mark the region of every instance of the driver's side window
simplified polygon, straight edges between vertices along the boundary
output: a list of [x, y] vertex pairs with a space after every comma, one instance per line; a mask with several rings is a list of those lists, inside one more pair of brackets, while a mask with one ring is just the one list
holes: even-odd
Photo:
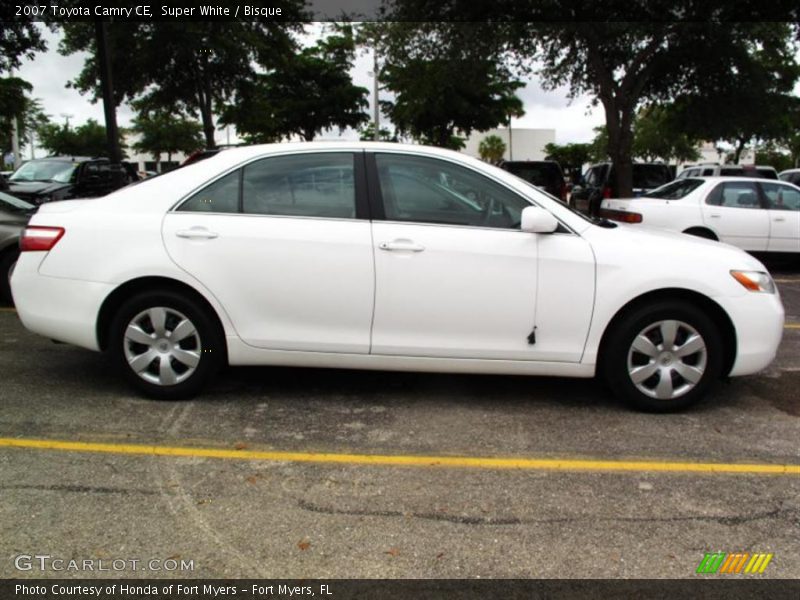
[[424, 223], [515, 229], [519, 228], [522, 209], [530, 205], [527, 201], [513, 192], [475, 172], [440, 159], [416, 157], [394, 154], [376, 154], [376, 162], [386, 219], [392, 221], [404, 221]]

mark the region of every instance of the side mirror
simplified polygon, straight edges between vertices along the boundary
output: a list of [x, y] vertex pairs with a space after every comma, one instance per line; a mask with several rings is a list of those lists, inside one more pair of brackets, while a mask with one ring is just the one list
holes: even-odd
[[558, 228], [559, 222], [549, 211], [537, 206], [529, 206], [524, 208], [521, 214], [521, 230], [525, 232], [534, 233], [553, 233]]

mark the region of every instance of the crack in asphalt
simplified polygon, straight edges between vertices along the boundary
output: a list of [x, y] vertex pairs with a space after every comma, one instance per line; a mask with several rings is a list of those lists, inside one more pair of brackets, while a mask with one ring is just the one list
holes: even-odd
[[500, 518], [456, 515], [441, 513], [369, 510], [365, 509], [339, 509], [321, 506], [304, 500], [297, 500], [298, 507], [309, 512], [324, 514], [350, 516], [362, 516], [396, 518], [409, 518], [448, 522], [467, 525], [501, 526], [531, 524], [554, 524], [592, 521], [617, 522], [685, 522], [689, 521], [706, 522], [715, 522], [729, 526], [735, 526], [758, 520], [784, 518], [790, 521], [792, 516], [799, 517], [794, 522], [795, 527], [800, 527], [800, 509], [779, 509], [747, 515], [730, 515], [708, 516], [704, 515], [667, 517], [569, 517], [542, 519], [526, 519], [515, 517]]
[[114, 494], [129, 495], [133, 494], [148, 495], [161, 495], [161, 492], [156, 490], [102, 487], [94, 486], [53, 484], [51, 485], [36, 485], [18, 484], [16, 485], [0, 485], [0, 490], [31, 490], [78, 493]]

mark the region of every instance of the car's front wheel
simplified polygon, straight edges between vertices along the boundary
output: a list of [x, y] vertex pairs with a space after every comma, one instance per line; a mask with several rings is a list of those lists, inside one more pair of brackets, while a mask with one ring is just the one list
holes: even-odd
[[171, 291], [139, 294], [122, 305], [112, 322], [110, 336], [110, 348], [113, 359], [129, 381], [148, 396], [160, 399], [185, 399], [196, 395], [218, 371], [224, 360], [224, 336], [216, 320], [196, 301], [182, 294]]
[[721, 336], [717, 326], [707, 314], [691, 304], [674, 301], [641, 307], [624, 316], [611, 333], [601, 361], [603, 373], [615, 393], [638, 409], [650, 412], [670, 412], [685, 408], [701, 400], [721, 374], [723, 362]]

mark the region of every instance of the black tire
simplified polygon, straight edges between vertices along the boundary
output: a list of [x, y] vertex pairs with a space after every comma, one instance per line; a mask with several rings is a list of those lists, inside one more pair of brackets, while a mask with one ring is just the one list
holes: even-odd
[[10, 273], [19, 256], [19, 252], [13, 249], [4, 252], [0, 257], [0, 300], [4, 303], [13, 304], [13, 300], [10, 287]]
[[[614, 325], [600, 358], [600, 372], [614, 393], [634, 408], [647, 412], [664, 413], [682, 410], [700, 401], [720, 377], [723, 369], [723, 353], [721, 337], [718, 327], [706, 313], [691, 304], [679, 301], [663, 301], [634, 309]], [[695, 335], [699, 335], [704, 345], [704, 349], [681, 358], [679, 346]], [[655, 325], [666, 321], [680, 323], [676, 330], [673, 345], [661, 352], [657, 349], [663, 346], [663, 332], [672, 326], [665, 324]], [[646, 355], [633, 348], [633, 343], [641, 332], [653, 344], [653, 355]], [[646, 374], [645, 367], [650, 370], [657, 369], [652, 375], [636, 384], [630, 371], [641, 368], [640, 374]], [[684, 378], [678, 371], [696, 376], [702, 373], [696, 383]], [[652, 395], [671, 391], [676, 396], [661, 398]], [[692, 348], [687, 345], [684, 351], [688, 351]], [[664, 389], [660, 389], [663, 377]], [[679, 348], [673, 352], [670, 348]]]
[[[113, 361], [126, 379], [146, 396], [156, 399], [173, 400], [190, 399], [199, 393], [216, 374], [226, 361], [225, 336], [215, 317], [201, 304], [180, 292], [165, 290], [138, 294], [123, 304], [114, 317], [110, 326], [109, 351]], [[152, 346], [131, 341], [126, 335], [129, 325], [134, 320], [142, 331], [153, 337]], [[185, 319], [192, 327], [193, 334], [170, 345], [169, 337], [177, 330], [177, 324]], [[143, 314], [165, 308], [162, 330], [164, 334], [159, 336], [149, 317]], [[164, 373], [175, 379], [160, 384], [162, 360], [166, 365]], [[140, 358], [138, 365], [149, 364], [138, 372], [131, 365], [131, 357]], [[179, 352], [182, 359], [191, 354], [196, 364], [182, 363], [175, 357]], [[148, 364], [147, 359], [152, 356], [152, 360]]]

